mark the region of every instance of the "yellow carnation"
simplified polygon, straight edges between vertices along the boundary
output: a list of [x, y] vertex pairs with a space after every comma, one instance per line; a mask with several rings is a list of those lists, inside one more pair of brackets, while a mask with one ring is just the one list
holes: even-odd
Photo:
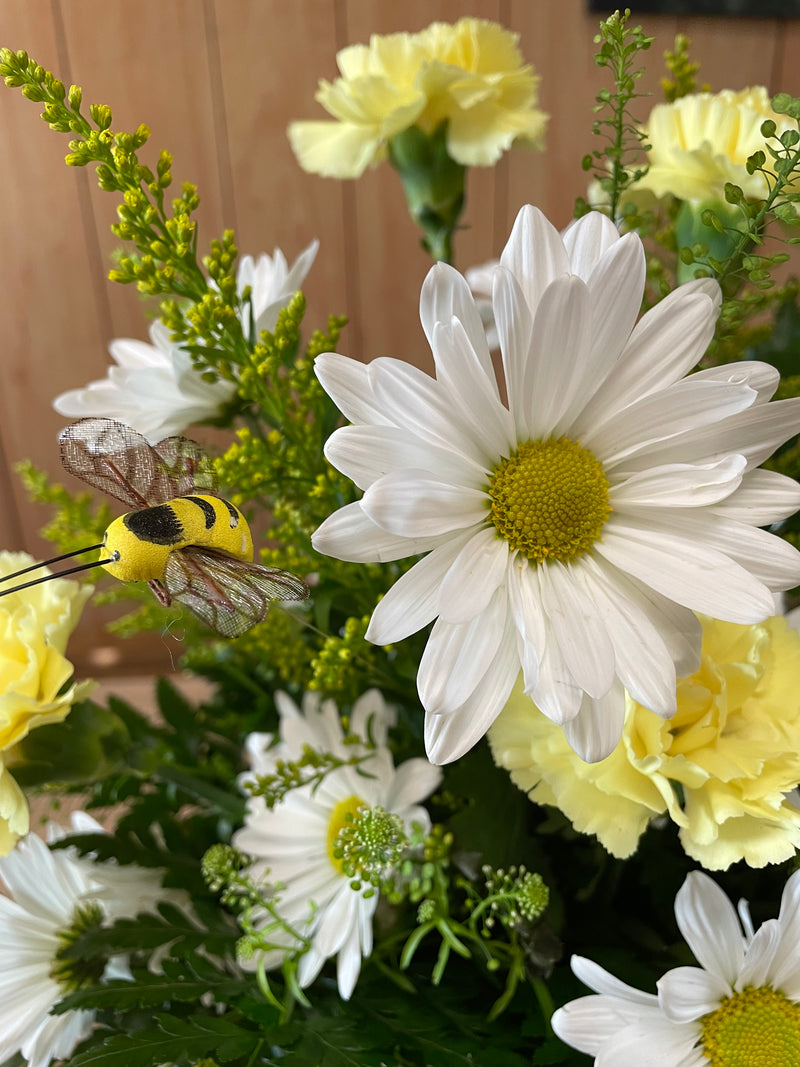
[[705, 619], [702, 659], [698, 672], [677, 682], [677, 715], [666, 721], [628, 698], [622, 741], [608, 758], [595, 764], [584, 763], [565, 742], [563, 730], [545, 717], [518, 686], [488, 735], [495, 762], [509, 770], [514, 781], [534, 802], [558, 806], [579, 831], [595, 834], [607, 850], [622, 859], [633, 853], [650, 819], [666, 813], [680, 828], [680, 838], [686, 853], [709, 869], [723, 869], [742, 858], [753, 868], [789, 859], [800, 845], [800, 810], [786, 798], [800, 780], [800, 636], [780, 616], [751, 627]]
[[[67, 685], [74, 669], [65, 656], [66, 644], [93, 589], [69, 580], [55, 580], [0, 598], [0, 753], [9, 750], [37, 726], [63, 721], [75, 701], [84, 699], [93, 686], [92, 682]], [[4, 765], [0, 761], [0, 855], [6, 854], [27, 830], [27, 806], [21, 792]], [[25, 553], [0, 552], [0, 577], [13, 573], [36, 562]]]
[[724, 201], [724, 184], [729, 181], [740, 187], [748, 198], [764, 198], [768, 192], [767, 181], [761, 173], [748, 174], [745, 163], [748, 157], [758, 150], [765, 150], [765, 140], [760, 128], [765, 119], [772, 119], [776, 124], [778, 134], [797, 127], [787, 118], [772, 111], [766, 88], [759, 86], [739, 91], [724, 90], [718, 93], [700, 93], [683, 96], [672, 103], [655, 105], [645, 125], [651, 149], [648, 155], [649, 171], [634, 187], [633, 193], [648, 191], [657, 196], [669, 195], [697, 203], [712, 199]]
[[304, 170], [338, 178], [354, 178], [386, 158], [388, 141], [415, 124], [428, 134], [447, 119], [447, 152], [453, 160], [465, 166], [492, 166], [515, 141], [540, 148], [547, 117], [538, 107], [538, 78], [530, 65], [524, 65], [517, 44], [518, 36], [489, 21], [464, 17], [455, 24], [435, 23], [417, 34], [373, 35], [368, 46], [355, 44], [338, 52], [337, 62], [341, 75], [333, 84], [322, 80], [316, 98], [335, 120], [292, 122], [288, 138]]

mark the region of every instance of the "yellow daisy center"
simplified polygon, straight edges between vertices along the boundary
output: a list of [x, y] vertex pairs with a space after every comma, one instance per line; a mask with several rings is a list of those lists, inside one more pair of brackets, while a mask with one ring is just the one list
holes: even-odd
[[609, 500], [609, 484], [601, 464], [592, 452], [567, 437], [555, 439], [527, 441], [499, 465], [490, 479], [488, 491], [491, 501], [490, 520], [511, 548], [537, 563], [553, 560], [568, 562], [587, 552], [598, 539], [611, 511]]
[[800, 1063], [800, 1005], [791, 1001], [782, 993], [766, 986], [756, 988], [747, 986], [743, 991], [723, 1000], [718, 1008], [701, 1019], [701, 1040], [704, 1054], [714, 1067], [783, 1067]]
[[356, 795], [352, 795], [336, 805], [331, 814], [327, 832], [327, 853], [332, 864], [339, 874], [344, 874], [343, 865], [343, 857], [336, 857], [335, 841], [343, 829], [356, 817], [359, 810], [364, 805], [364, 801]]

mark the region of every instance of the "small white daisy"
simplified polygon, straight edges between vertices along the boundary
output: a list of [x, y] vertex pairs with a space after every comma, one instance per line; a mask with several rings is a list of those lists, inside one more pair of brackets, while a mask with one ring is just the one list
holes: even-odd
[[[85, 388], [68, 391], [55, 399], [53, 405], [58, 414], [78, 418], [95, 416], [116, 419], [131, 426], [153, 443], [182, 432], [187, 426], [217, 416], [222, 405], [231, 399], [236, 391], [235, 383], [222, 380], [208, 383], [194, 365], [190, 354], [171, 341], [169, 330], [158, 320], [150, 326], [150, 344], [127, 338], [114, 339], [108, 347], [116, 365], [110, 367], [105, 378], [89, 383]], [[256, 340], [263, 329], [274, 330], [279, 312], [302, 284], [316, 256], [319, 244], [315, 239], [300, 255], [290, 269], [283, 253], [277, 248], [273, 255], [242, 256], [237, 273], [237, 289], [240, 294], [250, 285], [254, 331], [252, 339]], [[250, 308], [242, 323], [246, 334], [250, 336]]]
[[739, 902], [739, 919], [726, 894], [702, 872], [691, 872], [676, 897], [675, 912], [680, 931], [701, 966], [682, 966], [669, 971], [657, 982], [657, 994], [649, 994], [628, 986], [588, 959], [572, 957], [573, 972], [597, 994], [573, 1001], [556, 1011], [551, 1020], [554, 1031], [567, 1044], [595, 1058], [595, 1067], [710, 1067], [786, 1067], [800, 1063], [800, 870], [790, 877], [783, 892], [779, 918], [766, 921], [755, 932], [746, 902]]
[[[55, 958], [81, 917], [103, 916], [91, 896], [95, 884], [86, 868], [64, 852], [51, 852], [40, 838], [28, 834], [9, 855], [0, 858], [0, 871], [8, 896], [0, 896], [0, 1063], [20, 1052], [28, 1062], [28, 1067], [46, 1067], [51, 1061], [65, 1059], [90, 1032], [94, 1017], [93, 1011], [73, 1011], [58, 1015], [49, 1014], [51, 1008], [67, 994], [80, 987], [83, 976], [79, 960], [74, 967]], [[115, 961], [105, 966], [105, 977], [130, 977], [123, 961]]]
[[[250, 798], [244, 827], [234, 834], [233, 844], [252, 860], [249, 875], [274, 887], [277, 913], [306, 946], [298, 962], [297, 979], [303, 989], [313, 982], [327, 959], [336, 955], [338, 988], [343, 999], [351, 997], [362, 962], [372, 951], [372, 919], [380, 894], [352, 888], [353, 879], [342, 870], [342, 861], [334, 856], [334, 842], [343, 829], [377, 807], [398, 818], [407, 832], [415, 822], [427, 830], [430, 818], [420, 804], [438, 785], [442, 774], [423, 759], [410, 759], [396, 768], [385, 743], [391, 713], [379, 693], [371, 690], [354, 703], [350, 720], [350, 734], [374, 745], [346, 743], [336, 706], [330, 701], [321, 702], [316, 694], [305, 695], [302, 712], [284, 693], [275, 698], [281, 717], [279, 743], [268, 749], [270, 735], [255, 735], [248, 743], [256, 776], [272, 773], [278, 760], [298, 760], [305, 746], [346, 759], [352, 756], [366, 757], [356, 766], [343, 766], [327, 774], [317, 786], [307, 785], [292, 790], [270, 811], [261, 797]], [[269, 935], [276, 948], [261, 954], [260, 961], [268, 970], [280, 965], [289, 953], [297, 952], [301, 942], [280, 928]], [[262, 929], [273, 922], [266, 910], [260, 923]], [[241, 959], [242, 966], [254, 968], [259, 960]]]
[[337, 429], [326, 444], [326, 457], [363, 491], [363, 498], [330, 515], [312, 539], [320, 552], [355, 562], [389, 561], [427, 552], [385, 595], [374, 611], [366, 637], [379, 645], [392, 644], [434, 622], [417, 674], [428, 754], [438, 764], [458, 758], [481, 738], [503, 707], [521, 670], [525, 691], [548, 717], [561, 724], [572, 747], [588, 762], [604, 758], [619, 741], [625, 709], [624, 692], [664, 717], [675, 713], [676, 678], [697, 668], [702, 632], [695, 611], [732, 622], [758, 623], [773, 611], [773, 593], [800, 583], [800, 552], [760, 527], [787, 516], [800, 507], [800, 485], [757, 466], [800, 427], [800, 398], [767, 403], [780, 381], [777, 370], [755, 360], [692, 373], [712, 338], [720, 300], [719, 286], [708, 278], [682, 285], [638, 320], [645, 280], [645, 254], [638, 234], [620, 235], [607, 216], [591, 212], [559, 234], [535, 207], [522, 208], [494, 276], [492, 297], [509, 403], [502, 400], [479, 313], [464, 277], [441, 262], [430, 271], [421, 291], [421, 320], [435, 357], [436, 379], [402, 361], [382, 357], [366, 365], [331, 352], [317, 357], [316, 370], [321, 383], [353, 425]]

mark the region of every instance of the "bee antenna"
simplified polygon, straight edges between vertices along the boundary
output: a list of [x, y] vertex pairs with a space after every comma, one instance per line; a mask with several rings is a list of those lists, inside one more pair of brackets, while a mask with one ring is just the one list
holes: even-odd
[[[39, 562], [13, 573], [0, 577], [0, 582], [5, 582], [35, 570], [90, 551], [104, 547], [102, 542], [96, 545], [83, 548], [57, 556], [45, 561]], [[54, 574], [52, 577], [58, 576]]]
[[0, 597], [49, 581], [56, 578], [59, 578], [95, 567], [112, 563], [117, 561], [118, 557], [115, 555], [108, 559], [103, 559], [88, 563], [18, 585], [12, 588], [0, 591]]

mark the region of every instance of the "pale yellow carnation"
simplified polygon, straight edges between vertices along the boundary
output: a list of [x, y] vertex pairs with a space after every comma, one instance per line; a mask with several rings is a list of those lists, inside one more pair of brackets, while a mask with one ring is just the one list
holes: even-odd
[[496, 763], [510, 771], [512, 779], [534, 802], [558, 806], [580, 832], [595, 834], [609, 852], [623, 858], [632, 854], [651, 818], [666, 814], [677, 824], [685, 852], [709, 869], [723, 869], [742, 858], [752, 867], [785, 861], [800, 847], [800, 811], [786, 796], [800, 781], [800, 638], [783, 617], [773, 617], [758, 625], [746, 626], [706, 619], [700, 670], [677, 683], [677, 715], [667, 721], [628, 699], [622, 740], [609, 757], [595, 764], [584, 763], [565, 742], [563, 730], [541, 714], [519, 684], [488, 735]]
[[[723, 201], [725, 182], [735, 183], [750, 198], [764, 198], [770, 189], [762, 173], [748, 174], [745, 163], [748, 157], [758, 150], [766, 151], [761, 125], [768, 118], [776, 123], [778, 134], [797, 127], [788, 118], [773, 111], [767, 91], [762, 85], [740, 91], [724, 90], [718, 93], [689, 94], [671, 103], [655, 105], [645, 125], [651, 148], [648, 157], [649, 170], [632, 191], [636, 193], [648, 191], [659, 197], [669, 195], [696, 203], [712, 199]], [[767, 152], [767, 169], [772, 159]]]
[[448, 120], [447, 145], [449, 157], [466, 166], [492, 166], [514, 142], [541, 148], [547, 117], [538, 107], [538, 79], [530, 65], [524, 65], [517, 43], [518, 36], [489, 21], [464, 17], [455, 24], [435, 23], [417, 34], [373, 35], [368, 46], [355, 44], [340, 51], [336, 59], [341, 75], [333, 84], [323, 80], [315, 98], [335, 120], [293, 122], [289, 128], [289, 139], [303, 169], [336, 178], [354, 178], [386, 158], [388, 141], [414, 124], [430, 134], [443, 120]]
[[[3, 597], [0, 601], [0, 752], [8, 751], [36, 727], [64, 720], [73, 704], [86, 697], [93, 687], [93, 682], [68, 683], [73, 673], [72, 664], [65, 658], [66, 644], [93, 589], [69, 580], [58, 579]], [[27, 806], [21, 791], [4, 765], [0, 761], [0, 855], [6, 854], [27, 830]], [[36, 562], [25, 553], [0, 552], [0, 577], [13, 573]]]

